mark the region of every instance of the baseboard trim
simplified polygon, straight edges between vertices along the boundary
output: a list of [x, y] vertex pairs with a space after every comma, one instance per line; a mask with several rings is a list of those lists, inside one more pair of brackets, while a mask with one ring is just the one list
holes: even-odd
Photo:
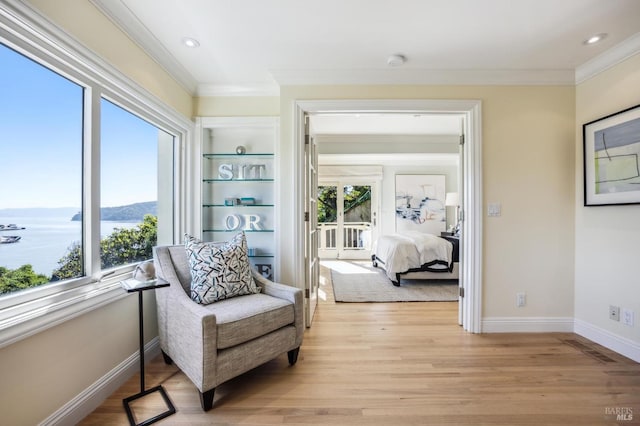
[[489, 317], [482, 320], [482, 333], [504, 333], [517, 332], [521, 333], [534, 332], [574, 332], [574, 319], [571, 317]]
[[636, 362], [640, 362], [640, 343], [633, 341], [610, 332], [587, 322], [575, 318], [574, 332], [579, 335], [603, 346], [613, 351], [631, 359]]
[[[131, 376], [139, 371], [139, 351], [130, 356], [59, 409], [40, 423], [39, 425], [45, 426], [77, 424], [98, 407], [112, 394], [124, 384]], [[150, 342], [145, 345], [145, 360], [151, 360], [160, 354], [160, 346], [158, 337], [154, 337]]]

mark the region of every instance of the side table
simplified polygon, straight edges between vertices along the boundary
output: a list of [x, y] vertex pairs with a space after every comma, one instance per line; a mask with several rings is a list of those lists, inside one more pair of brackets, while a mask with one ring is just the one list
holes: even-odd
[[[175, 408], [161, 385], [145, 390], [145, 374], [144, 351], [143, 305], [143, 292], [147, 290], [152, 290], [170, 286], [168, 282], [159, 279], [141, 282], [134, 279], [130, 279], [121, 282], [121, 286], [129, 293], [138, 292], [139, 334], [140, 381], [140, 392], [122, 400], [125, 408], [129, 422], [131, 426], [144, 426], [149, 425], [161, 419], [168, 417], [176, 412]], [[129, 404], [135, 400], [155, 392], [159, 392], [168, 408], [167, 410], [147, 420], [137, 423], [136, 422]]]

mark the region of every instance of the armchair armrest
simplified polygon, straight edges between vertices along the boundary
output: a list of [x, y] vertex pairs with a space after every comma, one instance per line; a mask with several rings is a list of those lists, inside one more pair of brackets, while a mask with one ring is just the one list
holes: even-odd
[[304, 330], [304, 317], [303, 308], [304, 304], [303, 297], [303, 293], [301, 289], [292, 286], [274, 282], [264, 277], [257, 270], [252, 269], [253, 276], [256, 283], [261, 288], [263, 293], [275, 297], [286, 300], [294, 304], [294, 321], [296, 329], [296, 343], [298, 347], [302, 342]]

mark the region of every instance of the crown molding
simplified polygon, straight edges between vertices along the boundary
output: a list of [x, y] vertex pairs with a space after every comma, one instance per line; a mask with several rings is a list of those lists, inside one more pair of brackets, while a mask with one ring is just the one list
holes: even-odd
[[274, 78], [281, 86], [314, 85], [574, 85], [575, 78], [573, 69], [553, 69], [545, 70], [531, 69], [527, 70], [491, 69], [464, 70], [460, 69], [444, 70], [422, 69], [353, 69], [331, 70], [327, 69], [317, 70], [270, 70]]
[[280, 86], [275, 83], [271, 84], [265, 83], [264, 84], [244, 85], [228, 85], [202, 84], [198, 85], [196, 92], [196, 96], [207, 97], [245, 97], [254, 96], [258, 97], [262, 96], [267, 97], [278, 97], [280, 94]]
[[575, 84], [579, 84], [593, 77], [633, 56], [640, 53], [640, 31], [622, 42], [607, 50], [598, 56], [583, 64], [576, 68], [575, 73]]
[[323, 70], [272, 70], [271, 73], [277, 83], [271, 84], [241, 85], [231, 85], [199, 84], [196, 92], [198, 96], [279, 96], [281, 86], [347, 85], [530, 85], [575, 85], [574, 70], [442, 70], [408, 69], [403, 70], [391, 69], [365, 69], [333, 70], [325, 69]]
[[197, 88], [197, 84], [196, 80], [186, 68], [178, 61], [174, 57], [163, 45], [142, 23], [121, 0], [88, 0], [120, 29], [137, 45], [149, 56], [157, 63], [187, 91], [192, 95], [196, 93]]

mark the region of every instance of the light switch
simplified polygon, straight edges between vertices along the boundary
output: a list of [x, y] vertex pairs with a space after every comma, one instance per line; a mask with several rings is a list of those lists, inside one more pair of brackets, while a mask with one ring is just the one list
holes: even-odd
[[488, 206], [488, 216], [496, 217], [501, 216], [501, 204], [499, 203], [489, 203]]

